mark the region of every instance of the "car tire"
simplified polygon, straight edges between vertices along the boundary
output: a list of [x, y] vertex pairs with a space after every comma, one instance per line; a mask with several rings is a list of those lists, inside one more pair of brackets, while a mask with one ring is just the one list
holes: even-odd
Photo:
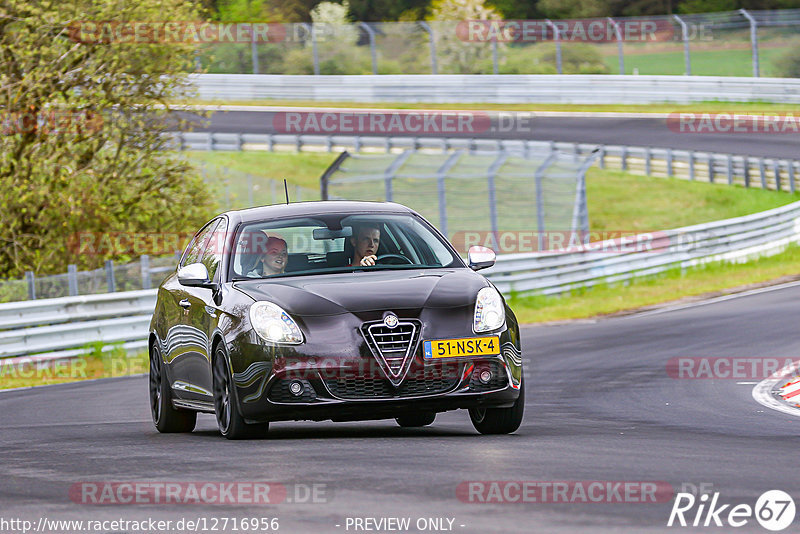
[[225, 351], [220, 345], [215, 352], [213, 363], [213, 393], [216, 419], [221, 434], [226, 438], [232, 440], [256, 438], [265, 436], [268, 431], [269, 423], [247, 424], [241, 414], [235, 388], [233, 382]]
[[470, 418], [476, 430], [482, 434], [508, 434], [517, 430], [521, 424], [523, 416], [525, 400], [524, 389], [524, 381], [520, 382], [519, 396], [512, 407], [506, 408], [475, 408], [469, 409]]
[[177, 409], [173, 406], [171, 387], [165, 373], [160, 351], [155, 344], [151, 344], [149, 352], [150, 356], [149, 385], [149, 390], [151, 413], [153, 421], [158, 431], [162, 433], [185, 433], [192, 432], [196, 425], [197, 412], [189, 410]]
[[397, 423], [400, 427], [408, 428], [423, 427], [432, 424], [436, 417], [436, 412], [420, 412], [422, 413], [405, 414], [395, 419]]

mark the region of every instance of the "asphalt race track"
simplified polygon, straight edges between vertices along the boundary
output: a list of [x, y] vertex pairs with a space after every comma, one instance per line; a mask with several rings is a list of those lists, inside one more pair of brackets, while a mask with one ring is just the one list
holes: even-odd
[[[492, 120], [492, 125], [488, 130], [479, 134], [454, 134], [448, 136], [491, 138], [545, 140], [616, 145], [645, 146], [782, 158], [796, 158], [800, 152], [800, 133], [767, 134], [763, 133], [685, 133], [673, 131], [668, 125], [666, 118], [574, 117], [535, 116], [529, 120], [518, 121], [519, 128], [509, 130], [511, 122], [502, 127], [495, 116]], [[194, 131], [210, 131], [222, 133], [287, 133], [273, 126], [275, 111], [215, 111], [204, 121], [198, 121]], [[442, 137], [441, 133], [429, 133], [429, 137]]]
[[[527, 403], [523, 426], [515, 435], [488, 437], [477, 435], [464, 412], [442, 413], [432, 427], [407, 431], [388, 421], [356, 423], [274, 423], [268, 439], [230, 443], [219, 436], [212, 416], [202, 415], [193, 435], [159, 435], [152, 425], [148, 411], [146, 377], [136, 377], [1, 393], [0, 499], [3, 518], [48, 519], [247, 517], [279, 517], [281, 532], [346, 533], [346, 517], [391, 517], [454, 518], [454, 532], [638, 532], [696, 530], [666, 526], [672, 503], [519, 503], [485, 504], [465, 502], [456, 498], [456, 488], [463, 481], [667, 481], [677, 493], [686, 483], [720, 492], [720, 502], [753, 504], [765, 490], [778, 489], [800, 497], [797, 461], [800, 444], [800, 418], [768, 409], [752, 400], [752, 381], [672, 379], [667, 373], [666, 361], [677, 356], [794, 358], [800, 354], [800, 287], [795, 286], [684, 309], [590, 322], [524, 328], [523, 347], [526, 363]], [[325, 502], [266, 505], [83, 505], [69, 499], [70, 486], [84, 481], [268, 481], [286, 484], [325, 484]], [[753, 519], [737, 532], [765, 531]], [[699, 531], [730, 532], [731, 528], [708, 527]]]

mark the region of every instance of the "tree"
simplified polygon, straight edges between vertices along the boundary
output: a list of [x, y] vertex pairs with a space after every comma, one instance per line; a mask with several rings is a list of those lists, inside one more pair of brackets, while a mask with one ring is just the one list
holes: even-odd
[[191, 94], [186, 74], [193, 58], [193, 45], [181, 42], [119, 43], [135, 34], [125, 32], [126, 26], [102, 21], [200, 20], [199, 12], [184, 0], [38, 0], [6, 0], [0, 8], [0, 108], [4, 126], [0, 143], [0, 276], [19, 276], [23, 271], [64, 272], [69, 262], [89, 268], [114, 255], [110, 248], [104, 257], [79, 254], [70, 248], [71, 238], [79, 232], [179, 232], [190, 230], [210, 215], [211, 203], [203, 183], [182, 158], [168, 150], [165, 130], [185, 127], [185, 122], [175, 117], [172, 102]]

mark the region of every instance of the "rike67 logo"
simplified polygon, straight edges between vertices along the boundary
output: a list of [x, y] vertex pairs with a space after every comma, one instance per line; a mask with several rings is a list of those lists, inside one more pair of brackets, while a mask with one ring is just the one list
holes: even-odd
[[771, 531], [782, 531], [791, 525], [795, 519], [796, 509], [794, 500], [789, 494], [780, 490], [771, 490], [762, 494], [757, 500], [754, 507], [747, 504], [739, 504], [735, 505], [719, 503], [719, 492], [714, 492], [713, 495], [703, 494], [697, 497], [691, 493], [678, 493], [672, 507], [667, 526], [698, 527], [710, 527], [709, 526], [738, 528], [747, 525], [754, 519], [764, 528]]

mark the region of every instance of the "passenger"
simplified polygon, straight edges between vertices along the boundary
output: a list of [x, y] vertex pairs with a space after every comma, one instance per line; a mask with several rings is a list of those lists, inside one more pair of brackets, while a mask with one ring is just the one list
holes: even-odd
[[354, 249], [354, 256], [350, 266], [373, 266], [376, 264], [377, 254], [380, 242], [380, 230], [377, 224], [368, 223], [363, 225], [356, 225], [354, 228], [354, 237], [349, 238]]
[[265, 247], [265, 251], [258, 260], [251, 271], [246, 275], [249, 277], [259, 277], [280, 274], [284, 273], [288, 259], [288, 253], [286, 241], [278, 237], [268, 235]]

